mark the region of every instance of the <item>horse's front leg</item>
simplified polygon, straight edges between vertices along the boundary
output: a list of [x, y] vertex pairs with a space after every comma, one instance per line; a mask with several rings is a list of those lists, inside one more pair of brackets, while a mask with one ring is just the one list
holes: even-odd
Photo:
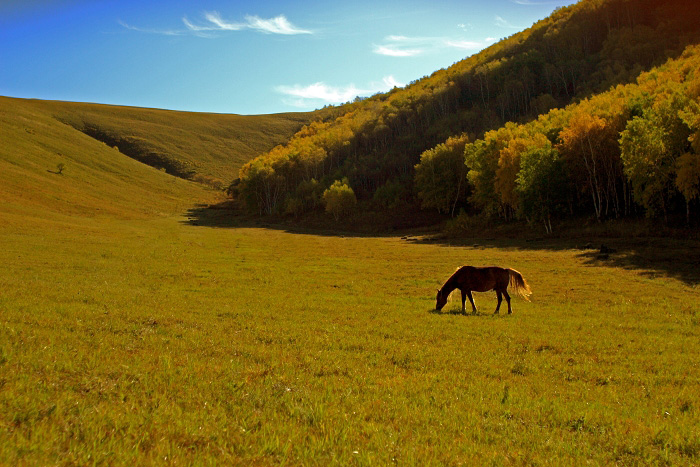
[[498, 314], [502, 301], [502, 294], [500, 290], [496, 290], [497, 298], [497, 306], [495, 311], [494, 314]]
[[[469, 299], [472, 306], [472, 313], [475, 314], [477, 313], [477, 309], [471, 291], [467, 291], [467, 295]], [[464, 311], [464, 304], [463, 306], [463, 313]]]
[[466, 300], [466, 296], [467, 292], [464, 290], [460, 290], [461, 292], [462, 313], [462, 314], [466, 314], [466, 310], [465, 306]]

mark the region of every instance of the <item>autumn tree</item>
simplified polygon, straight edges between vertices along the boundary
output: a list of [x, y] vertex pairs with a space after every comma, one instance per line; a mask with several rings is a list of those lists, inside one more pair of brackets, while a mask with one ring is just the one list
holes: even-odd
[[700, 102], [700, 77], [697, 77], [688, 84], [686, 93], [689, 98], [689, 102], [683, 111], [679, 115], [688, 127], [691, 133], [688, 139], [691, 146], [690, 150], [679, 157], [676, 163], [676, 175], [675, 184], [685, 199], [686, 203], [686, 220], [690, 224], [690, 205], [693, 200], [700, 199]]
[[517, 137], [521, 131], [520, 127], [513, 123], [508, 123], [497, 130], [490, 131], [485, 134], [483, 140], [478, 140], [465, 146], [465, 163], [469, 169], [467, 176], [472, 188], [472, 193], [469, 199], [474, 206], [485, 212], [487, 216], [498, 214], [505, 214], [502, 195], [497, 188], [499, 170], [504, 171], [499, 165], [501, 157], [501, 151], [508, 147], [510, 141]]
[[691, 152], [687, 152], [678, 158], [676, 164], [676, 174], [675, 185], [684, 197], [686, 201], [686, 220], [690, 224], [690, 205], [692, 201], [700, 198], [700, 154]]
[[568, 188], [569, 184], [565, 174], [565, 168], [557, 150], [548, 142], [540, 146], [531, 146], [520, 155], [520, 169], [517, 176], [516, 189], [520, 198], [520, 209], [523, 215], [531, 221], [542, 222], [547, 233], [552, 233], [552, 217], [563, 210], [568, 196]]
[[622, 175], [622, 170], [617, 139], [618, 131], [614, 122], [586, 112], [584, 109], [577, 109], [573, 114], [568, 124], [559, 135], [560, 142], [557, 148], [567, 165], [576, 185], [581, 192], [590, 194], [596, 218], [600, 220], [603, 216], [609, 214], [610, 207], [619, 215], [619, 206], [618, 185]]
[[466, 175], [467, 171], [464, 161], [464, 149], [469, 140], [466, 134], [458, 137], [450, 138], [444, 143], [439, 144], [435, 147], [422, 153], [420, 163], [415, 166], [415, 187], [423, 208], [435, 208], [438, 212], [447, 213], [453, 216], [458, 205], [466, 201], [467, 187]]
[[353, 190], [348, 184], [348, 180], [345, 178], [342, 180], [336, 180], [329, 188], [324, 191], [323, 196], [326, 211], [332, 214], [337, 222], [342, 217], [347, 216], [352, 210], [357, 203], [357, 199]]
[[[687, 102], [679, 92], [672, 92], [671, 95], [660, 95], [653, 107], [646, 109], [642, 116], [631, 119], [620, 136], [621, 155], [625, 172], [631, 183], [635, 199], [645, 208], [648, 216], [653, 217], [660, 213], [667, 214], [670, 200], [674, 190], [674, 178], [677, 166], [676, 160], [689, 149], [690, 130], [680, 117], [680, 113]], [[688, 164], [684, 161], [684, 168], [693, 167]]]

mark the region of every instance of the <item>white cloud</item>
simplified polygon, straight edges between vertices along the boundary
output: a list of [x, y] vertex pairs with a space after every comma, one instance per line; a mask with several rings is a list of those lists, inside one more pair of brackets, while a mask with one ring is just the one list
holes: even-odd
[[358, 96], [368, 96], [380, 92], [388, 91], [395, 86], [399, 87], [403, 86], [391, 75], [383, 78], [381, 83], [372, 83], [365, 88], [359, 88], [353, 84], [342, 86], [332, 86], [322, 82], [318, 82], [305, 86], [297, 84], [293, 85], [282, 85], [274, 87], [276, 91], [287, 96], [283, 101], [287, 104], [297, 107], [307, 108], [315, 105], [338, 104], [351, 101]]
[[363, 92], [353, 84], [343, 87], [336, 87], [327, 85], [322, 82], [318, 82], [307, 86], [296, 85], [290, 86], [281, 85], [274, 88], [279, 92], [295, 98], [301, 99], [301, 101], [308, 100], [319, 100], [330, 103], [336, 103], [347, 102]]
[[[211, 30], [234, 31], [240, 30], [245, 28], [248, 25], [244, 23], [231, 23], [226, 21], [222, 19], [219, 13], [214, 11], [205, 13], [205, 19], [214, 26], [204, 27], [205, 30]], [[183, 22], [190, 28], [194, 26], [190, 22], [183, 18]], [[195, 30], [202, 30], [196, 27], [195, 27]]]
[[312, 31], [298, 28], [291, 24], [287, 18], [283, 15], [268, 19], [261, 18], [257, 16], [251, 15], [245, 17], [245, 22], [241, 23], [231, 22], [224, 20], [219, 13], [214, 11], [205, 13], [205, 20], [208, 22], [203, 25], [196, 25], [191, 22], [184, 16], [183, 22], [188, 29], [195, 32], [208, 31], [237, 31], [245, 29], [250, 29], [265, 33], [272, 34], [294, 35], [297, 34], [312, 34]]
[[421, 49], [403, 49], [395, 45], [375, 45], [374, 49], [374, 53], [381, 55], [396, 57], [409, 57], [413, 56], [418, 55], [424, 51]]
[[[495, 39], [487, 38], [483, 40], [469, 40], [462, 38], [436, 37], [411, 37], [399, 35], [390, 35], [385, 38], [385, 43], [381, 45], [374, 45], [374, 53], [382, 55], [397, 57], [409, 57], [425, 53], [436, 52], [446, 48], [453, 48], [478, 51], [485, 48]], [[458, 25], [460, 26], [471, 27], [468, 25]]]
[[496, 15], [495, 18], [495, 25], [499, 27], [507, 28], [512, 29], [520, 29], [519, 27], [512, 24], [500, 16]]
[[392, 89], [395, 87], [403, 87], [404, 85], [400, 83], [391, 75], [388, 76], [383, 78], [383, 80], [382, 80], [384, 84], [387, 88]]
[[471, 50], [478, 50], [484, 48], [486, 44], [482, 42], [474, 41], [469, 41], [461, 40], [457, 41], [453, 40], [448, 40], [444, 42], [447, 46], [455, 48]]
[[213, 37], [216, 33], [232, 31], [252, 30], [268, 34], [294, 35], [299, 34], [313, 34], [311, 30], [302, 29], [295, 26], [283, 15], [267, 19], [252, 15], [246, 16], [244, 22], [233, 22], [223, 19], [219, 12], [214, 11], [205, 13], [203, 21], [196, 23], [192, 22], [186, 17], [181, 18], [186, 29], [160, 30], [134, 27], [119, 20], [119, 24], [128, 29], [148, 33], [168, 35], [175, 35], [194, 34], [203, 37]]
[[289, 35], [302, 34], [312, 34], [312, 31], [298, 28], [291, 24], [284, 15], [282, 15], [269, 19], [263, 19], [256, 16], [246, 16], [247, 24], [249, 28], [266, 33]]
[[185, 34], [185, 31], [181, 30], [158, 30], [142, 28], [130, 25], [118, 19], [118, 24], [127, 29], [144, 33], [154, 34], [171, 35], [173, 36]]

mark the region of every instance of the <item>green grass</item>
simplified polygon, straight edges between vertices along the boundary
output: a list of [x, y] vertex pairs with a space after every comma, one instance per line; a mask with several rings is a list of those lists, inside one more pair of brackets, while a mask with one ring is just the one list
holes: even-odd
[[[209, 114], [93, 104], [17, 99], [0, 97], [0, 110], [10, 114], [29, 113], [41, 118], [59, 121], [81, 132], [87, 132], [103, 141], [108, 141], [110, 147], [118, 146], [124, 152], [140, 160], [147, 160], [158, 166], [176, 169], [198, 180], [217, 185], [225, 186], [238, 176], [238, 171], [244, 163], [288, 139], [305, 124], [323, 115], [324, 111], [287, 113], [264, 115]], [[27, 122], [27, 128], [34, 129], [31, 122]]]
[[[262, 465], [697, 465], [700, 461], [700, 327], [698, 282], [656, 270], [652, 276], [633, 262], [624, 270], [560, 242], [535, 244], [517, 241], [477, 241], [466, 247], [387, 236], [361, 237], [296, 232], [228, 223], [228, 227], [194, 226], [187, 213], [199, 203], [216, 201], [217, 194], [138, 163], [52, 119], [26, 110], [1, 115], [0, 135], [13, 146], [0, 145], [0, 419], [0, 465], [80, 465], [217, 464]], [[441, 314], [433, 312], [435, 289], [461, 264], [510, 266], [522, 272], [533, 289], [532, 303], [514, 299], [514, 315], [493, 315], [496, 294], [475, 294], [479, 315], [458, 315], [459, 299], [454, 297]], [[58, 161], [66, 161], [63, 175], [53, 173]]]

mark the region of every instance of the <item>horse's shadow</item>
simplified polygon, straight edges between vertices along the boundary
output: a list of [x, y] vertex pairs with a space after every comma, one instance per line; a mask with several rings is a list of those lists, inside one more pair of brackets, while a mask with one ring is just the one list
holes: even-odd
[[436, 310], [435, 308], [428, 309], [428, 313], [436, 315], [445, 316], [457, 316], [474, 317], [485, 316], [485, 313], [478, 312], [474, 315], [471, 311], [464, 314], [461, 310], [455, 309], [444, 311], [440, 310]]

